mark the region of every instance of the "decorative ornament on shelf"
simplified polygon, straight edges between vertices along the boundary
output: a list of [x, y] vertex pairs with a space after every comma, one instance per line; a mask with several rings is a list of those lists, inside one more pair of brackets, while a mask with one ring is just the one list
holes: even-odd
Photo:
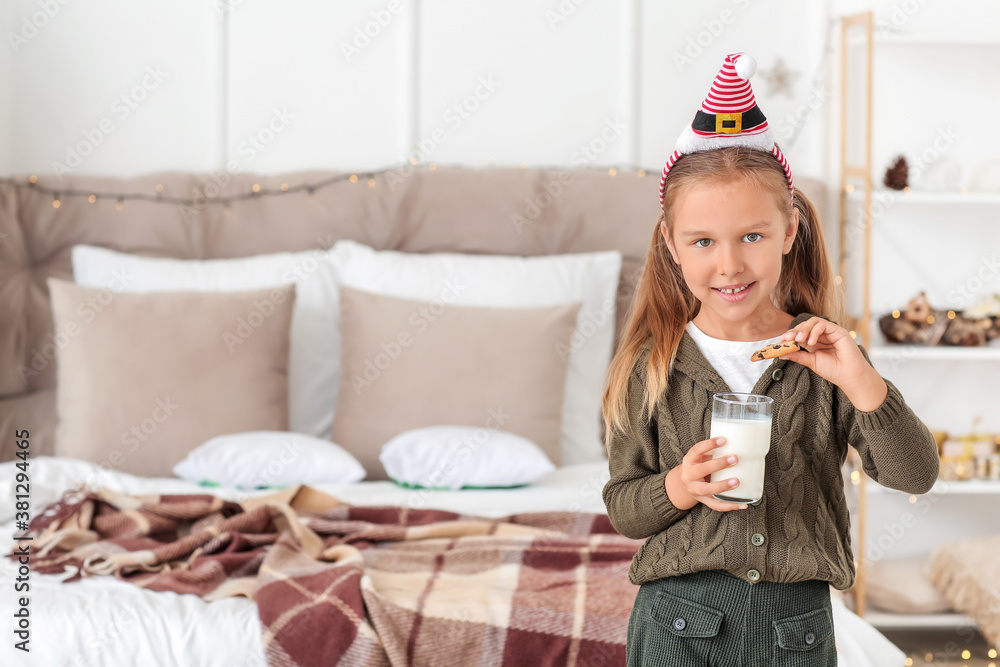
[[922, 190], [937, 192], [958, 192], [962, 176], [962, 167], [959, 162], [943, 154], [929, 163], [919, 174], [919, 178], [916, 184]]
[[940, 478], [947, 481], [981, 480], [1000, 479], [996, 441], [1000, 436], [986, 433], [977, 433], [976, 429], [982, 420], [982, 416], [975, 416], [972, 427], [968, 434], [956, 437], [947, 437], [940, 449], [941, 459]]
[[981, 299], [981, 300], [963, 312], [965, 316], [975, 319], [996, 317], [1000, 317], [1000, 294], [995, 293]]
[[793, 87], [794, 81], [801, 73], [788, 69], [785, 65], [783, 59], [779, 57], [770, 69], [761, 69], [760, 73], [760, 77], [766, 81], [769, 87], [768, 95], [783, 95], [787, 97], [793, 97]]
[[933, 309], [923, 291], [909, 302], [905, 311], [896, 310], [879, 318], [879, 327], [888, 342], [927, 346], [939, 345], [973, 347], [986, 345], [994, 339], [1000, 339], [1000, 295], [994, 295], [964, 311]]
[[932, 316], [932, 309], [924, 291], [920, 293], [909, 302], [905, 315], [906, 319], [911, 322], [918, 323], [929, 321], [928, 318]]
[[991, 193], [1000, 193], [1000, 158], [995, 158], [980, 163], [973, 174], [972, 181], [972, 190], [976, 192]]
[[894, 161], [892, 165], [887, 169], [882, 183], [887, 187], [894, 190], [905, 190], [908, 186], [908, 165], [904, 156], [900, 155]]

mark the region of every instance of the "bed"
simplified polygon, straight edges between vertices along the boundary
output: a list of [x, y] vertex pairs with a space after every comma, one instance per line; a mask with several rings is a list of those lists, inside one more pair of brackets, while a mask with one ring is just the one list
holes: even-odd
[[[600, 490], [609, 476], [600, 437], [599, 404], [603, 374], [637, 279], [657, 213], [656, 178], [613, 170], [419, 169], [360, 174], [306, 173], [273, 176], [160, 174], [131, 179], [105, 179], [77, 176], [0, 184], [0, 272], [5, 276], [0, 305], [11, 316], [0, 332], [0, 497], [14, 497], [19, 437], [6, 437], [30, 428], [30, 516], [36, 517], [64, 494], [83, 485], [109, 493], [179, 497], [203, 495], [247, 503], [272, 493], [203, 485], [169, 476], [179, 442], [193, 446], [215, 432], [287, 429], [347, 445], [368, 474], [367, 481], [308, 484], [327, 497], [356, 508], [413, 506], [489, 519], [567, 512], [581, 550], [607, 543], [619, 547], [600, 576], [616, 583], [616, 612], [601, 616], [597, 629], [584, 627], [589, 616], [573, 615], [572, 637], [599, 636], [611, 647], [623, 643], [622, 601], [628, 596], [626, 540], [609, 534]], [[31, 665], [268, 665], [258, 605], [246, 598], [226, 597], [209, 602], [195, 595], [149, 590], [105, 575], [63, 583], [65, 575], [33, 573], [31, 579]], [[434, 415], [443, 424], [456, 408], [432, 399], [445, 383], [469, 371], [472, 378], [490, 363], [509, 383], [489, 383], [460, 421], [468, 426], [496, 421], [539, 444], [557, 468], [518, 488], [415, 491], [391, 482], [376, 447], [402, 428]], [[431, 354], [397, 354], [408, 342], [371, 313], [407, 313], [430, 304], [462, 318], [477, 309], [515, 308], [537, 335], [511, 335], [503, 318], [490, 320], [472, 338], [533, 342], [537, 348], [463, 364], [468, 336], [439, 338]], [[836, 639], [842, 667], [903, 665], [903, 654], [834, 596]], [[254, 346], [260, 354], [221, 370], [216, 385], [165, 384], [182, 359], [170, 355], [190, 329], [166, 312], [202, 325], [215, 320], [213, 354], [183, 358], [192, 369]], [[533, 662], [548, 664], [619, 664], [620, 653], [575, 649]], [[392, 664], [475, 664], [447, 658], [454, 636], [442, 631], [429, 646], [438, 658], [390, 655]], [[0, 507], [0, 529], [6, 545], [15, 532], [13, 504]], [[0, 565], [5, 590], [13, 590], [18, 564], [5, 558]], [[0, 653], [3, 664], [24, 664], [24, 656], [5, 640]], [[12, 594], [0, 596], [0, 615], [10, 620], [21, 602]], [[424, 256], [452, 253], [432, 270], [412, 271]], [[491, 617], [503, 613], [503, 602], [466, 606]], [[587, 587], [574, 583], [575, 603], [590, 604]], [[822, 207], [823, 188], [804, 179], [803, 185]], [[455, 289], [441, 287], [458, 267], [466, 271]], [[155, 302], [160, 320], [131, 316]], [[124, 348], [135, 349], [128, 363], [111, 363]], [[353, 656], [342, 664], [389, 664]], [[278, 486], [268, 468], [259, 485]], [[386, 413], [382, 406], [414, 407], [420, 408]], [[191, 192], [201, 195], [197, 205], [184, 203]], [[83, 332], [68, 315], [84, 316]], [[239, 400], [221, 400], [239, 388]], [[337, 265], [336, 279], [324, 269]]]
[[[111, 577], [93, 577], [70, 583], [61, 583], [62, 576], [33, 574], [31, 578], [33, 627], [30, 662], [14, 651], [9, 640], [0, 648], [3, 664], [66, 665], [196, 665], [206, 667], [240, 665], [266, 665], [255, 603], [242, 597], [206, 602], [196, 596], [146, 590]], [[599, 491], [608, 477], [607, 467], [600, 464], [581, 464], [562, 468], [532, 486], [512, 490], [435, 492], [425, 506], [492, 517], [514, 513], [572, 509], [581, 512], [604, 513]], [[847, 609], [836, 594], [833, 607], [840, 667], [886, 667], [903, 664], [905, 656], [873, 627]], [[93, 463], [42, 456], [31, 463], [35, 490], [32, 507], [40, 509], [95, 472]], [[327, 486], [320, 489], [354, 505], [406, 505], [412, 491], [386, 481]], [[109, 480], [108, 489], [129, 494], [167, 493], [174, 494], [204, 493], [206, 488], [182, 480], [144, 478], [116, 472]], [[12, 497], [13, 461], [0, 466], [0, 496]], [[16, 574], [16, 564], [4, 558], [0, 567], [7, 591]], [[5, 545], [13, 534], [12, 513], [5, 510], [0, 518]], [[0, 596], [0, 616], [10, 619], [15, 608], [12, 595]], [[246, 497], [242, 491], [214, 489], [214, 493], [228, 498]]]

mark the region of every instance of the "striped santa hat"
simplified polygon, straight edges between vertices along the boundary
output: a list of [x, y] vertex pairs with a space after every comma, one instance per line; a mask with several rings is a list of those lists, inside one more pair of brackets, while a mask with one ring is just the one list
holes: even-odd
[[775, 142], [765, 116], [757, 105], [749, 80], [756, 71], [756, 60], [745, 53], [734, 53], [727, 56], [708, 93], [690, 126], [686, 127], [677, 141], [675, 150], [667, 160], [660, 181], [660, 203], [663, 210], [666, 178], [671, 168], [685, 154], [734, 146], [744, 146], [770, 153], [779, 161], [785, 172], [790, 192], [794, 193], [793, 180], [787, 161]]

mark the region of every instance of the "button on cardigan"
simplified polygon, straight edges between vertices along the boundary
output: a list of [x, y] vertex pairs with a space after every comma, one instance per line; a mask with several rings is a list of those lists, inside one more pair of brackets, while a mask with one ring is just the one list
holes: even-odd
[[[939, 463], [935, 439], [889, 380], [888, 393], [882, 405], [869, 413], [856, 409], [841, 389], [802, 365], [780, 358], [774, 359], [755, 385], [753, 392], [774, 398], [770, 451], [766, 455], [764, 495], [759, 505], [721, 513], [701, 503], [683, 511], [669, 501], [664, 484], [665, 476], [694, 444], [710, 437], [712, 393], [731, 391], [684, 331], [665, 392], [660, 396], [651, 422], [640, 416], [650, 343], [643, 350], [630, 375], [628, 409], [631, 432], [614, 432], [609, 445], [610, 480], [602, 490], [610, 521], [618, 532], [633, 539], [647, 539], [634, 558], [628, 576], [633, 584], [705, 570], [725, 570], [747, 581], [793, 582], [817, 579], [829, 582], [840, 591], [852, 586], [856, 577], [842, 471], [849, 445], [857, 448], [865, 473], [883, 486], [915, 494], [927, 493], [937, 478]], [[806, 313], [795, 318], [792, 327], [813, 316]], [[766, 536], [766, 545], [757, 545], [758, 536]], [[860, 345], [864, 358], [871, 364], [867, 351]]]

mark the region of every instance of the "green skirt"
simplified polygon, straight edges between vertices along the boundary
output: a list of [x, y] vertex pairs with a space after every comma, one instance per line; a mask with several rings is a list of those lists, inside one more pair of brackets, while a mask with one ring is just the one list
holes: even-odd
[[626, 650], [628, 667], [836, 667], [837, 661], [829, 583], [817, 580], [793, 583], [760, 582], [751, 584], [725, 571], [713, 570], [650, 581], [640, 586], [629, 621]]

